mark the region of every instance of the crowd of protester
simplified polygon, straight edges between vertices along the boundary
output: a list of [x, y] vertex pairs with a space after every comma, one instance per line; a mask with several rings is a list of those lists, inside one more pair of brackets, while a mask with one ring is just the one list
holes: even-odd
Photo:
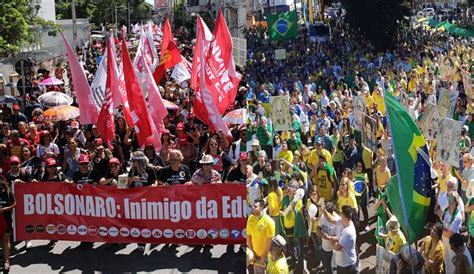
[[[85, 125], [80, 123], [78, 118], [55, 122], [45, 119], [43, 113], [47, 108], [38, 102], [38, 96], [49, 91], [56, 91], [74, 95], [74, 87], [67, 63], [59, 62], [55, 68], [37, 68], [32, 76], [33, 92], [27, 95], [27, 102], [24, 108], [18, 103], [0, 104], [0, 179], [2, 192], [9, 195], [0, 194], [0, 203], [8, 224], [4, 238], [5, 271], [9, 269], [9, 238], [12, 232], [11, 208], [16, 204], [10, 190], [13, 183], [47, 182], [57, 182], [75, 184], [89, 184], [114, 187], [124, 187], [119, 185], [119, 175], [128, 173], [128, 183], [124, 186], [131, 188], [156, 186], [217, 184], [222, 183], [245, 184], [247, 172], [247, 158], [246, 149], [247, 137], [245, 125], [228, 124], [234, 137], [228, 139], [220, 132], [215, 132], [196, 118], [193, 113], [194, 91], [186, 85], [178, 84], [171, 76], [171, 71], [167, 72], [159, 86], [162, 98], [178, 106], [178, 109], [168, 109], [168, 114], [163, 121], [165, 127], [160, 135], [162, 147], [158, 150], [151, 142], [139, 147], [134, 129], [129, 126], [120, 114], [115, 116], [115, 138], [109, 143], [104, 141], [95, 125]], [[92, 82], [106, 48], [105, 38], [76, 48], [77, 57], [81, 60], [88, 80]], [[175, 34], [182, 55], [191, 62], [193, 45], [190, 38], [183, 32], [178, 30]], [[51, 77], [66, 81], [65, 84], [47, 87], [39, 85], [44, 80]], [[234, 104], [230, 110], [243, 107], [245, 89], [240, 89]], [[144, 251], [144, 245], [139, 245], [137, 249]], [[27, 249], [32, 246], [32, 242], [27, 242]], [[132, 58], [135, 50], [132, 46]], [[245, 76], [241, 83], [245, 85]], [[204, 246], [210, 250], [211, 246]], [[73, 105], [78, 106], [75, 100]]]
[[[361, 235], [371, 231], [370, 245], [378, 244], [394, 254], [389, 273], [411, 273], [412, 268], [418, 273], [424, 269], [425, 273], [473, 273], [472, 255], [474, 251], [474, 196], [465, 193], [474, 183], [471, 146], [474, 129], [471, 99], [465, 94], [460, 69], [473, 73], [473, 50], [471, 41], [428, 28], [403, 25], [401, 32], [401, 41], [390, 50], [379, 52], [362, 37], [350, 30], [341, 17], [328, 23], [332, 26], [332, 39], [327, 43], [315, 44], [310, 42], [306, 32], [301, 31], [297, 39], [270, 41], [266, 28], [256, 26], [248, 31], [247, 100], [251, 119], [247, 129], [251, 135], [247, 184], [249, 215], [247, 223], [247, 266], [251, 273], [303, 273], [307, 270], [311, 273], [357, 273], [360, 269]], [[445, 56], [450, 56], [456, 60], [453, 83], [457, 84], [459, 95], [452, 119], [464, 122], [463, 131], [458, 133], [461, 150], [460, 169], [436, 160], [434, 141], [428, 141], [432, 166], [433, 201], [426, 226], [426, 238], [419, 239], [415, 244], [409, 245], [398, 220], [392, 212], [384, 189], [391, 177], [397, 174], [384, 102], [384, 92], [388, 92], [400, 100], [403, 93], [408, 95], [407, 110], [416, 122], [426, 112], [428, 101], [435, 104], [442, 88], [449, 88], [451, 84], [440, 77], [440, 61]], [[354, 110], [354, 96], [363, 96], [366, 114], [377, 122], [377, 149], [372, 150], [363, 144], [361, 130], [356, 125]], [[270, 100], [274, 96], [287, 96], [291, 118], [291, 130], [277, 131], [273, 129]], [[286, 59], [277, 60], [275, 49], [286, 49]], [[374, 217], [368, 213], [369, 203], [374, 203], [376, 211]], [[371, 222], [376, 220], [382, 225], [375, 232]]]

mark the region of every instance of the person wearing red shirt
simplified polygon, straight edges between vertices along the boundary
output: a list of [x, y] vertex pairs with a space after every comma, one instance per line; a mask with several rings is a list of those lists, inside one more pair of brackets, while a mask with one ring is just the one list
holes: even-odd
[[15, 156], [20, 157], [21, 153], [21, 147], [25, 145], [30, 146], [30, 144], [26, 139], [20, 138], [18, 130], [12, 130], [10, 134], [10, 136], [7, 142], [7, 152], [9, 156]]
[[39, 144], [40, 140], [40, 133], [37, 126], [34, 122], [30, 122], [29, 125], [28, 130], [29, 130], [25, 137], [26, 137], [27, 141], [29, 141], [32, 145], [36, 146]]

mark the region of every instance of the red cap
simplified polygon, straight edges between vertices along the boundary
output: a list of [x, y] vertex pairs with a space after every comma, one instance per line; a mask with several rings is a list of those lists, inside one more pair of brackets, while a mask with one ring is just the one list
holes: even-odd
[[20, 106], [16, 104], [15, 103], [12, 107], [13, 110], [20, 110]]
[[49, 131], [48, 130], [44, 130], [42, 131], [41, 132], [41, 136], [46, 135], [51, 135]]
[[79, 162], [80, 164], [83, 163], [89, 163], [90, 161], [90, 159], [88, 155], [86, 154], [81, 154], [79, 158]]
[[168, 129], [164, 129], [162, 133], [163, 134], [170, 134], [170, 131]]
[[100, 138], [95, 138], [94, 141], [94, 143], [98, 145], [102, 145], [103, 144], [103, 140]]
[[247, 129], [245, 125], [244, 125], [242, 126], [241, 126], [239, 130], [242, 131], [246, 131]]
[[109, 161], [109, 165], [114, 164], [120, 165], [120, 161], [119, 159], [114, 157], [115, 158], [111, 158]]
[[154, 149], [154, 147], [153, 143], [149, 142], [147, 142], [144, 147], [146, 148], [147, 147], [153, 147]]
[[176, 129], [177, 130], [184, 130], [184, 124], [182, 123], [178, 123]]
[[56, 160], [53, 158], [48, 158], [45, 160], [46, 166], [51, 166], [56, 165]]
[[11, 156], [9, 160], [10, 163], [20, 163], [20, 161], [19, 157], [15, 156]]
[[247, 159], [247, 153], [245, 152], [241, 152], [240, 155], [240, 160], [246, 161]]

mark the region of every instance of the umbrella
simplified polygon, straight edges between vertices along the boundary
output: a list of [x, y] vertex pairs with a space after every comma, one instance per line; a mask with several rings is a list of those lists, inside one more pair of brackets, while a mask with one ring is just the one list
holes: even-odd
[[12, 103], [21, 101], [16, 97], [11, 95], [3, 95], [5, 96], [0, 96], [0, 103]]
[[64, 84], [64, 82], [63, 81], [58, 79], [54, 77], [49, 77], [51, 78], [48, 78], [39, 83], [40, 86], [55, 86]]
[[224, 122], [232, 124], [246, 124], [248, 116], [247, 113], [247, 109], [243, 108], [239, 108], [241, 109], [236, 109], [229, 112], [223, 117]]
[[163, 99], [163, 103], [166, 108], [166, 109], [175, 110], [179, 109], [179, 106], [178, 106], [170, 101]]
[[71, 105], [73, 102], [73, 98], [70, 96], [64, 93], [60, 92], [48, 92], [38, 97], [38, 101], [44, 106], [49, 107], [53, 107]]
[[66, 120], [77, 118], [80, 114], [79, 108], [72, 106], [57, 106], [59, 107], [54, 107], [47, 110], [43, 113], [44, 116], [46, 120], [53, 121], [68, 121]]

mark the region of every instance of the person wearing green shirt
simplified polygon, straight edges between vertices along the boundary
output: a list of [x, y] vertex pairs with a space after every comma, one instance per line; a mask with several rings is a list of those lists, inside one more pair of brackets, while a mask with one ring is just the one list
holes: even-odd
[[291, 132], [291, 137], [287, 142], [290, 151], [295, 151], [299, 150], [302, 144], [302, 142], [300, 138], [297, 138], [296, 133], [297, 132], [293, 132], [295, 131]]
[[262, 149], [266, 151], [267, 155], [271, 155], [272, 153], [272, 145], [273, 129], [271, 124], [267, 123], [267, 119], [264, 117], [260, 117], [258, 124], [255, 130], [255, 133], [260, 145]]

